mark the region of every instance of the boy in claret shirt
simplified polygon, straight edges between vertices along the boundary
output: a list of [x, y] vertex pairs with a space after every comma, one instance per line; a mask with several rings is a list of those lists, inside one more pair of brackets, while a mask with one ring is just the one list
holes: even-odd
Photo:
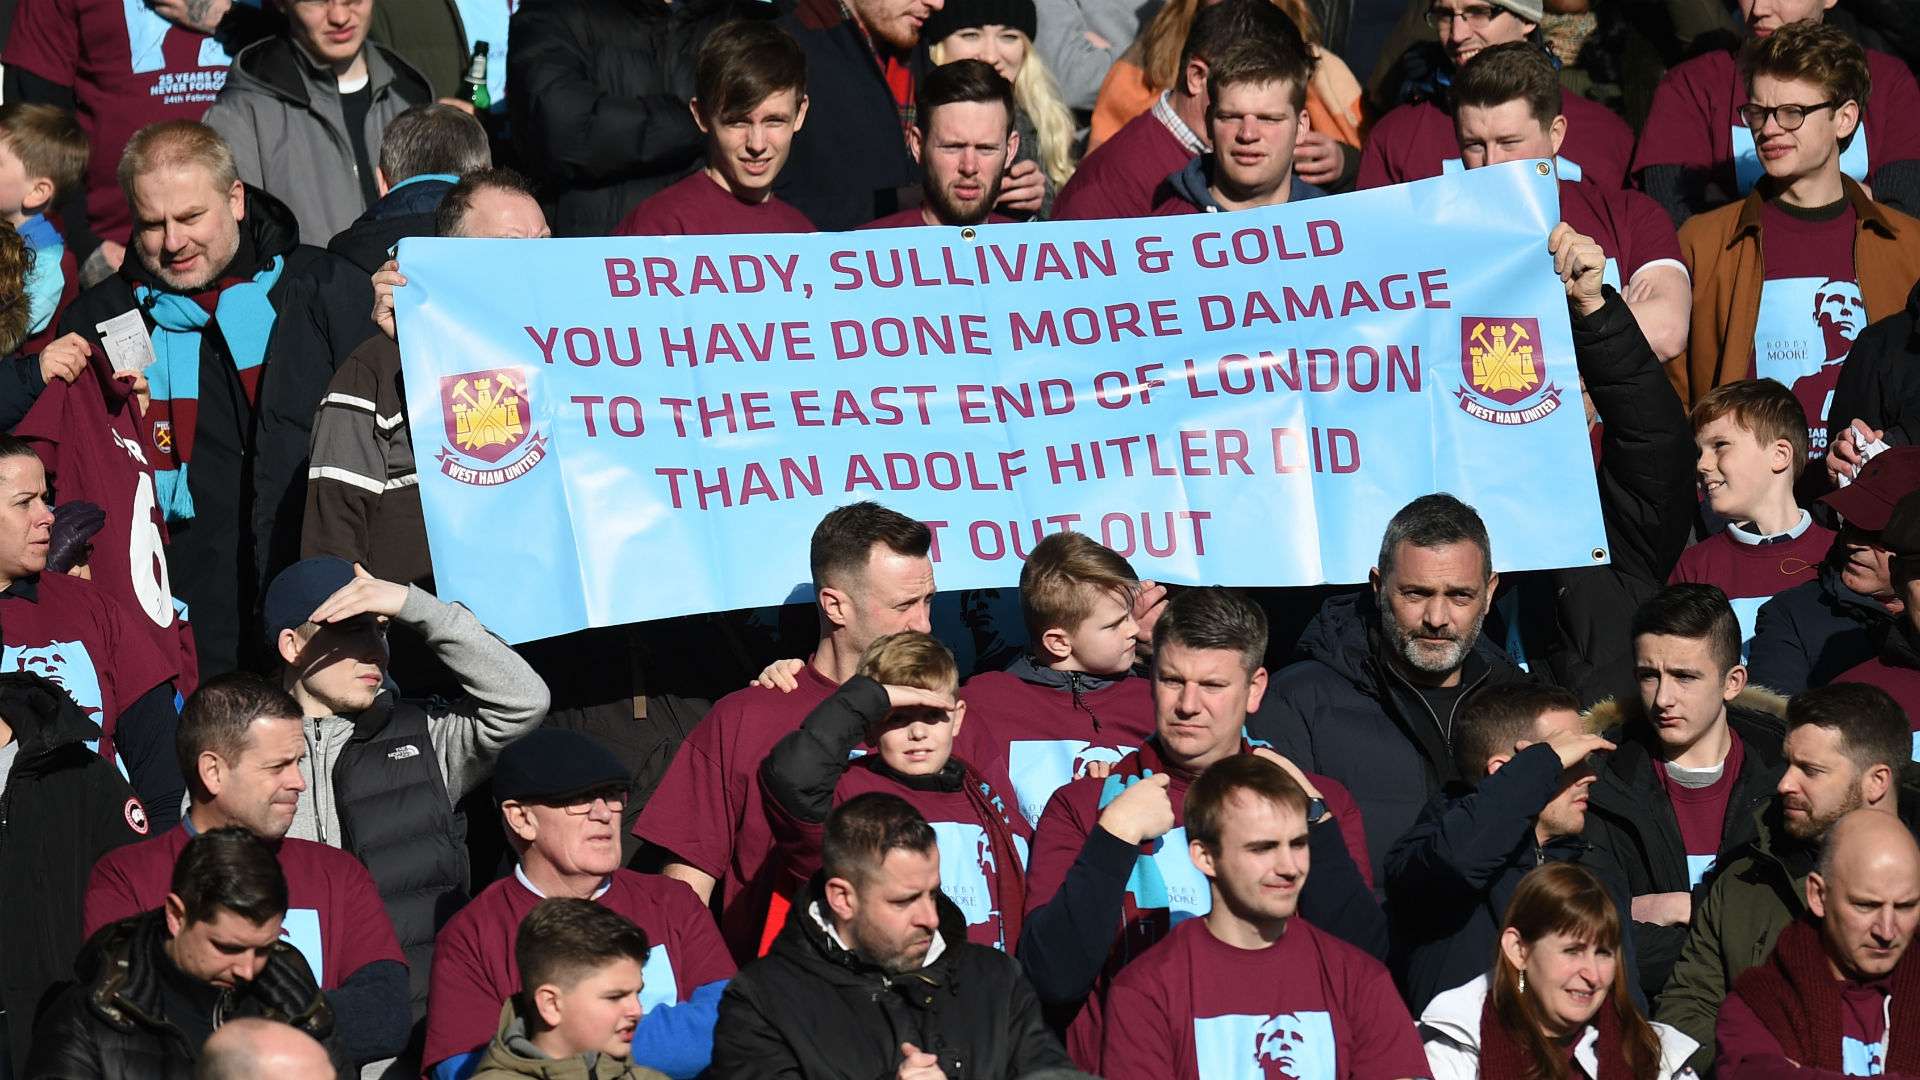
[[89, 149], [87, 137], [70, 113], [52, 106], [12, 102], [0, 107], [0, 217], [16, 228], [34, 256], [26, 281], [29, 337], [18, 350], [23, 355], [38, 354], [53, 338], [59, 315], [78, 292], [78, 264], [46, 211], [63, 197], [78, 189], [84, 178]]
[[1692, 410], [1691, 421], [1700, 455], [1696, 466], [1703, 499], [1711, 511], [1728, 522], [1727, 528], [1683, 552], [1668, 580], [1670, 584], [1695, 583], [1716, 585], [1731, 601], [1740, 623], [1741, 654], [1753, 637], [1758, 609], [1775, 594], [1814, 579], [1836, 536], [1816, 523], [1795, 500], [1795, 486], [1809, 459], [1809, 433], [1814, 429], [1795, 394], [1776, 380], [1758, 379], [1729, 383], [1708, 393]]
[[1213, 900], [1205, 916], [1186, 920], [1119, 974], [1108, 993], [1099, 1072], [1110, 1080], [1201, 1080], [1212, 1077], [1412, 1078], [1431, 1075], [1413, 1023], [1384, 965], [1366, 953], [1315, 928], [1296, 913], [1309, 870], [1309, 795], [1280, 765], [1255, 755], [1235, 755], [1208, 767], [1185, 793], [1186, 853], [1206, 880]]
[[697, 235], [813, 232], [815, 227], [803, 214], [773, 194], [773, 184], [788, 160], [793, 135], [803, 127], [808, 109], [806, 55], [792, 37], [774, 23], [735, 21], [716, 29], [701, 46], [696, 65], [695, 96], [689, 105], [695, 122], [706, 138], [706, 167], [643, 201], [618, 225], [617, 235]]
[[1081, 533], [1065, 532], [1048, 536], [1034, 547], [1020, 574], [1020, 601], [1032, 651], [1005, 671], [975, 676], [961, 692], [971, 712], [958, 746], [959, 755], [990, 775], [1003, 774], [1009, 779], [1019, 814], [1032, 826], [1056, 790], [1083, 775], [1091, 762], [1116, 762], [1139, 747], [1155, 730], [1153, 701], [1147, 680], [1131, 675], [1139, 637], [1150, 636], [1151, 626], [1142, 627], [1133, 614], [1143, 585], [1124, 558]]
[[[1688, 219], [1678, 234], [1694, 287], [1687, 356], [1667, 371], [1684, 404], [1695, 405], [1716, 386], [1748, 378], [1773, 378], [1795, 390], [1811, 424], [1825, 431], [1830, 396], [1859, 329], [1903, 309], [1913, 282], [1920, 277], [1920, 221], [1876, 200], [1844, 170], [1845, 154], [1863, 138], [1862, 113], [1870, 94], [1878, 101], [1881, 89], [1859, 45], [1830, 23], [1793, 22], [1747, 44], [1740, 61], [1749, 99], [1736, 112], [1755, 145], [1764, 174], [1744, 200]], [[1824, 436], [1811, 449], [1825, 455]]]
[[[986, 776], [953, 754], [954, 739], [965, 721], [966, 704], [955, 699], [959, 674], [951, 651], [926, 633], [907, 631], [881, 637], [862, 656], [857, 674], [811, 712], [800, 729], [780, 739], [760, 770], [764, 801], [789, 879], [785, 893], [798, 893], [819, 867], [822, 829], [831, 809], [864, 792], [882, 791], [904, 798], [927, 820], [939, 838], [941, 889], [965, 915], [969, 941], [1011, 951], [1024, 910], [1024, 870], [1031, 834], [1027, 824], [1004, 797], [1005, 780]], [[870, 752], [853, 759], [863, 745]]]

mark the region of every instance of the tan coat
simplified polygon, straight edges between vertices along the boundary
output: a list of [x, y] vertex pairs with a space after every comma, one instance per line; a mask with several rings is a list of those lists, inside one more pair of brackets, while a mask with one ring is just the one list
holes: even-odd
[[[1742, 201], [1691, 218], [1680, 228], [1679, 239], [1693, 285], [1692, 317], [1687, 352], [1667, 364], [1668, 375], [1680, 398], [1689, 407], [1718, 385], [1751, 377], [1754, 335], [1766, 273], [1761, 232], [1762, 197], [1757, 190]], [[1877, 321], [1904, 309], [1910, 288], [1920, 277], [1920, 220], [1872, 201], [1857, 183], [1843, 176], [1843, 186], [1858, 219], [1853, 253], [1857, 279], [1869, 321]]]

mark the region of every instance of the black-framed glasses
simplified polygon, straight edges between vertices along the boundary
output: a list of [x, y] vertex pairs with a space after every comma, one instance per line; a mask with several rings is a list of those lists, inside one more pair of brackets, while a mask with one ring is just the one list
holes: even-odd
[[1795, 131], [1801, 127], [1809, 114], [1819, 109], [1834, 108], [1843, 103], [1842, 98], [1807, 105], [1789, 104], [1769, 107], [1751, 103], [1742, 106], [1736, 111], [1743, 124], [1751, 131], [1761, 131], [1770, 118], [1776, 120], [1783, 131]]
[[1469, 28], [1476, 31], [1485, 29], [1493, 19], [1507, 9], [1488, 5], [1475, 5], [1456, 12], [1440, 8], [1429, 8], [1424, 15], [1425, 22], [1431, 28], [1438, 29], [1441, 25], [1458, 21], [1465, 22]]

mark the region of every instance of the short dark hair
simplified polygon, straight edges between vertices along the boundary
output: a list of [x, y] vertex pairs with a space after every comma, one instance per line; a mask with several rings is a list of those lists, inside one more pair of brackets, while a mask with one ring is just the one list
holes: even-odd
[[873, 547], [878, 544], [897, 554], [924, 558], [931, 549], [932, 533], [926, 525], [875, 502], [863, 501], [837, 508], [824, 516], [813, 532], [810, 551], [810, 568], [813, 584], [818, 589], [864, 573]]
[[1512, 753], [1515, 742], [1533, 739], [1534, 723], [1544, 714], [1555, 711], [1580, 712], [1580, 702], [1571, 692], [1555, 686], [1521, 682], [1489, 686], [1468, 698], [1461, 708], [1453, 733], [1455, 764], [1463, 780], [1471, 784], [1478, 782], [1490, 757]]
[[695, 94], [701, 113], [709, 123], [743, 117], [777, 92], [792, 91], [805, 98], [808, 78], [806, 54], [788, 32], [771, 21], [737, 19], [726, 22], [710, 33], [700, 48], [696, 59]]
[[1827, 98], [1855, 102], [1864, 110], [1871, 91], [1870, 69], [1863, 49], [1848, 33], [1829, 22], [1800, 22], [1782, 26], [1766, 37], [1748, 40], [1741, 55], [1740, 69], [1749, 94], [1756, 76], [1763, 75], [1786, 81], [1800, 81], [1820, 86]]
[[1289, 84], [1291, 102], [1296, 110], [1304, 107], [1313, 68], [1312, 56], [1305, 47], [1290, 48], [1270, 38], [1253, 38], [1231, 45], [1223, 55], [1209, 65], [1208, 76], [1209, 111], [1216, 107], [1221, 93], [1226, 87], [1245, 84], [1267, 85], [1283, 82]]
[[1193, 17], [1179, 60], [1181, 72], [1196, 57], [1210, 66], [1235, 44], [1246, 41], [1265, 40], [1287, 48], [1306, 51], [1307, 44], [1298, 26], [1278, 5], [1269, 0], [1223, 0], [1215, 4], [1203, 5]]
[[205, 922], [215, 917], [219, 909], [228, 910], [258, 925], [285, 914], [288, 907], [288, 887], [273, 846], [241, 826], [227, 826], [203, 832], [189, 840], [174, 864], [169, 891], [181, 900], [187, 922]]
[[1244, 791], [1305, 815], [1309, 804], [1308, 794], [1287, 771], [1275, 763], [1257, 755], [1249, 753], [1229, 756], [1208, 767], [1188, 788], [1183, 802], [1187, 839], [1201, 842], [1215, 850], [1219, 850], [1228, 804], [1236, 792]]
[[470, 210], [477, 195], [486, 190], [497, 190], [523, 195], [538, 202], [538, 193], [530, 180], [520, 173], [509, 168], [491, 167], [465, 174], [446, 194], [435, 213], [435, 235], [441, 237], [460, 236], [465, 217]]
[[570, 988], [583, 978], [617, 960], [628, 959], [645, 966], [651, 945], [645, 931], [617, 912], [598, 903], [578, 898], [548, 898], [535, 905], [517, 928], [513, 951], [526, 997], [543, 984]]
[[0, 432], [0, 460], [16, 457], [31, 457], [38, 459], [38, 455], [32, 444], [10, 433]]
[[1268, 621], [1264, 611], [1241, 593], [1219, 586], [1207, 586], [1182, 590], [1170, 600], [1153, 628], [1153, 645], [1156, 656], [1170, 644], [1197, 650], [1231, 650], [1241, 653], [1243, 668], [1250, 674], [1264, 662], [1268, 639]]
[[178, 762], [191, 791], [199, 791], [198, 762], [201, 753], [211, 750], [229, 763], [238, 761], [248, 744], [250, 725], [258, 718], [302, 720], [303, 710], [282, 688], [255, 674], [236, 671], [206, 680], [186, 699], [176, 729], [175, 743]]
[[488, 168], [491, 164], [491, 153], [486, 131], [474, 116], [460, 109], [441, 104], [426, 104], [409, 108], [394, 118], [386, 127], [379, 150], [378, 166], [390, 187], [420, 175], [443, 174], [462, 176]]
[[1669, 636], [1709, 642], [1719, 674], [1724, 675], [1741, 662], [1741, 630], [1737, 616], [1724, 592], [1717, 586], [1701, 583], [1682, 583], [1665, 587], [1642, 603], [1636, 610], [1631, 623], [1630, 635], [1634, 640], [1644, 635]]
[[1396, 513], [1386, 527], [1376, 565], [1381, 578], [1389, 577], [1396, 563], [1399, 548], [1403, 543], [1427, 550], [1462, 542], [1474, 543], [1483, 553], [1483, 574], [1490, 579], [1492, 575], [1491, 545], [1484, 522], [1474, 508], [1448, 493], [1435, 493], [1416, 498]]
[[827, 815], [821, 847], [821, 865], [826, 878], [840, 878], [859, 886], [875, 874], [889, 852], [898, 849], [922, 854], [936, 849], [937, 836], [920, 812], [899, 796], [882, 792], [867, 792], [846, 801]]
[[1456, 110], [1461, 106], [1493, 108], [1518, 100], [1526, 102], [1530, 115], [1544, 128], [1563, 112], [1563, 94], [1557, 71], [1547, 53], [1531, 41], [1516, 41], [1485, 47], [1456, 73], [1449, 93]]
[[1804, 691], [1789, 700], [1786, 715], [1786, 733], [1811, 724], [1834, 731], [1840, 736], [1842, 754], [1861, 772], [1881, 764], [1891, 767], [1897, 779], [1912, 753], [1912, 736], [1908, 719], [1894, 698], [1878, 687], [1856, 683], [1837, 683]]
[[933, 112], [941, 106], [959, 103], [999, 103], [1005, 108], [1009, 132], [1013, 129], [1015, 108], [1013, 85], [985, 61], [969, 59], [954, 61], [937, 67], [920, 81], [916, 96], [915, 123], [923, 137], [929, 131]]

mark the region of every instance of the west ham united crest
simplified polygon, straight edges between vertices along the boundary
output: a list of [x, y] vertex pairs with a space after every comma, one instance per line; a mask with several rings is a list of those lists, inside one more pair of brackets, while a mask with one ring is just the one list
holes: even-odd
[[1461, 321], [1462, 366], [1465, 384], [1455, 391], [1461, 409], [1480, 420], [1504, 426], [1524, 425], [1545, 417], [1560, 408], [1562, 391], [1553, 385], [1543, 386], [1545, 360], [1537, 318], [1464, 317]]
[[514, 480], [537, 466], [547, 455], [547, 437], [534, 431], [525, 375], [520, 368], [500, 368], [441, 378], [443, 421], [447, 445], [435, 456], [443, 473], [454, 480], [478, 486], [494, 486]]

